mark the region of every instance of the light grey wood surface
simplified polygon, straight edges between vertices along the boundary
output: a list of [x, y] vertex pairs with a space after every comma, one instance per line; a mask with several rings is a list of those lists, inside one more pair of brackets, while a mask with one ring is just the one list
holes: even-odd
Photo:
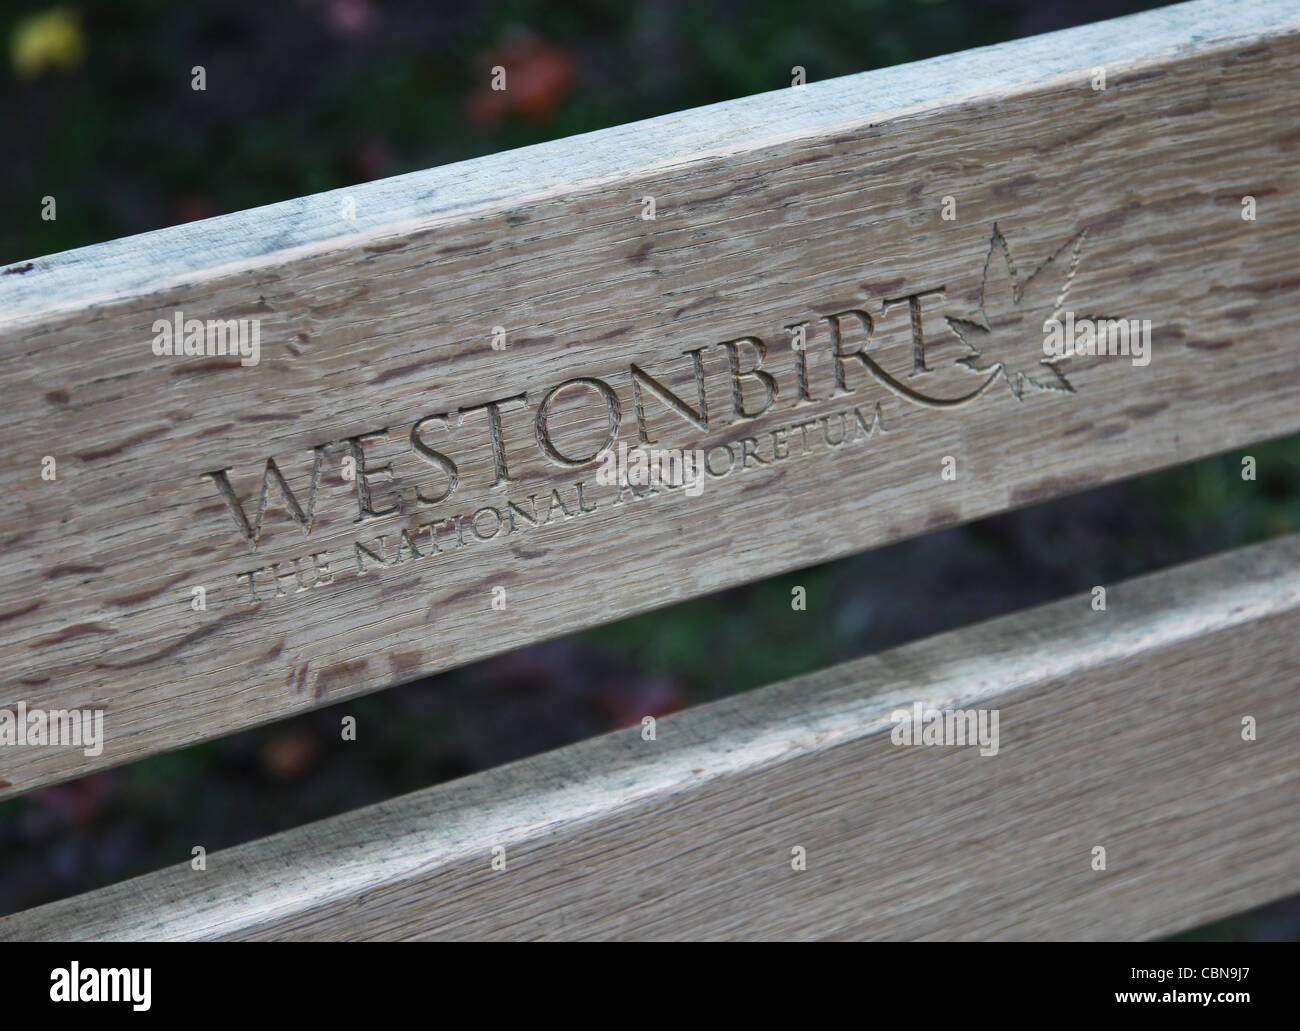
[[[1300, 539], [1289, 537], [1111, 587], [1104, 613], [1081, 596], [963, 629], [658, 720], [653, 742], [632, 728], [209, 856], [204, 873], [182, 865], [0, 920], [0, 939], [403, 938], [1142, 938], [1167, 934], [1300, 890], [1300, 765], [1297, 760], [1300, 605]], [[996, 709], [999, 714], [997, 755], [969, 747], [895, 745], [895, 712], [917, 703], [937, 709]], [[791, 867], [795, 847], [806, 851], [806, 870]], [[1256, 740], [1243, 740], [1243, 718], [1253, 717]], [[505, 870], [491, 868], [497, 846], [504, 847]], [[1105, 848], [1105, 870], [1093, 869], [1096, 847]]]
[[[1192, 5], [1053, 37], [725, 105], [358, 190], [364, 227], [326, 224], [336, 197], [246, 214], [50, 259], [0, 277], [0, 421], [6, 433], [0, 561], [0, 706], [104, 711], [104, 752], [35, 746], [0, 751], [0, 797], [338, 700], [559, 634], [989, 514], [1300, 429], [1300, 352], [1294, 344], [1300, 201], [1297, 9], [1294, 4]], [[606, 437], [602, 383], [618, 398], [620, 443], [637, 443], [641, 411], [658, 447], [704, 448], [714, 470], [697, 498], [667, 489], [635, 501], [555, 455], [588, 456]], [[1066, 311], [1151, 322], [1150, 365], [1113, 357], [1041, 364], [1043, 318]], [[153, 355], [154, 323], [179, 311], [188, 319], [260, 319], [260, 362]], [[761, 338], [780, 392], [767, 410], [762, 379], [742, 374], [739, 412], [730, 358], [748, 370], [758, 354], [747, 338]], [[311, 519], [307, 536], [264, 471], [270, 457]], [[450, 481], [412, 438], [458, 462], [456, 493], [429, 505]], [[264, 490], [268, 506], [254, 550], [228, 501], [237, 498], [251, 524]], [[503, 406], [496, 456], [485, 403], [523, 393], [526, 401]], [[349, 436], [362, 443], [361, 480], [344, 479]], [[358, 521], [365, 482], [376, 513], [402, 499], [402, 512]], [[787, 326], [807, 324], [807, 351], [794, 351]], [[697, 348], [708, 411], [701, 413], [693, 360]], [[369, 570], [360, 543], [393, 564]], [[1258, 203], [1254, 222], [1240, 217], [1245, 196]], [[1093, 90], [1094, 66], [1106, 66], [1106, 89]]]

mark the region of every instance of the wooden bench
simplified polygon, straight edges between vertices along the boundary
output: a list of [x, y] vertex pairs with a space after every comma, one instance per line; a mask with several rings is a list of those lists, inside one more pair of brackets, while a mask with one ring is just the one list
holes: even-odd
[[[273, 720], [555, 636], [1016, 507], [1300, 431], [1294, 301], [1300, 281], [1300, 12], [1294, 3], [1197, 3], [759, 96], [38, 259], [0, 270], [0, 416], [6, 428], [0, 711], [101, 713], [101, 748], [29, 743], [0, 746], [0, 798]], [[1145, 937], [1166, 934], [1300, 890], [1299, 540], [1284, 538], [1126, 583], [983, 623], [618, 732], [231, 849], [0, 921], [3, 939], [545, 937]], [[901, 713], [996, 712], [997, 747], [906, 747]], [[696, 480], [628, 488], [602, 475], [619, 447], [699, 455]], [[1088, 354], [1084, 325], [1133, 320], [1129, 354]], [[1051, 318], [1073, 336], [1068, 357], [1044, 351]], [[812, 598], [790, 618], [825, 619]]]

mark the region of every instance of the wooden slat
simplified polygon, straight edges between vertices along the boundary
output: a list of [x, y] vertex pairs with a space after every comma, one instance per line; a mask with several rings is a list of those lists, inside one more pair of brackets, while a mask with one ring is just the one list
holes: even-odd
[[[1289, 537], [1111, 587], [1104, 613], [1081, 596], [977, 625], [659, 720], [651, 742], [636, 727], [209, 856], [205, 873], [183, 864], [125, 883], [0, 920], [0, 939], [343, 938], [772, 938], [1137, 938], [1167, 934], [1300, 890], [1300, 765], [1297, 761], [1300, 606], [1300, 538]], [[998, 754], [967, 747], [902, 747], [891, 742], [894, 712], [918, 702], [932, 708], [997, 709]], [[806, 849], [807, 870], [791, 869], [795, 846]], [[495, 846], [505, 846], [505, 870], [491, 869]], [[1254, 717], [1257, 740], [1242, 740], [1245, 716]], [[1096, 846], [1106, 849], [1106, 870], [1091, 868]]]
[[[6, 435], [0, 568], [0, 708], [103, 708], [107, 743], [98, 757], [74, 748], [0, 748], [0, 796], [313, 707], [581, 627], [1300, 428], [1293, 297], [1300, 278], [1300, 92], [1300, 21], [1294, 4], [1195, 5], [710, 108], [354, 190], [359, 222], [344, 222], [337, 193], [8, 268], [0, 278], [0, 420]], [[579, 378], [555, 399], [548, 439], [569, 456], [589, 455], [605, 438], [604, 382], [621, 406], [620, 443], [639, 439], [633, 364], [697, 406], [692, 349], [699, 351], [709, 412], [700, 429], [642, 382], [646, 429], [662, 447], [707, 448], [713, 470], [698, 498], [670, 491], [632, 501], [545, 453], [535, 423], [552, 387]], [[1041, 323], [1064, 293], [1063, 310], [1151, 321], [1152, 362], [1071, 359], [1061, 380], [1041, 365]], [[154, 322], [178, 311], [197, 319], [260, 319], [260, 363], [153, 355]], [[325, 445], [309, 536], [291, 519], [272, 478], [264, 527], [253, 550], [212, 474], [224, 471], [252, 520], [269, 457], [308, 508], [316, 448]], [[761, 415], [736, 414], [726, 341], [760, 337], [780, 393]], [[832, 315], [864, 310], [875, 324], [865, 361], [845, 358], [838, 390]], [[376, 512], [402, 498], [402, 512], [360, 522], [357, 484], [343, 479], [346, 439], [381, 432], [362, 446], [372, 492]], [[525, 393], [527, 405], [505, 405], [500, 430], [512, 482], [498, 486], [485, 403]], [[446, 502], [422, 505], [448, 485], [439, 465], [412, 447], [411, 433], [458, 462], [458, 487]], [[786, 326], [807, 323], [807, 394]], [[401, 562], [360, 573], [357, 541]], [[495, 523], [536, 496], [538, 525]], [[858, 316], [843, 317], [843, 350], [867, 343]], [[765, 400], [758, 378], [742, 377], [746, 413]], [[945, 319], [978, 317], [983, 295], [993, 335]], [[1258, 219], [1241, 219], [1243, 195], [1256, 198]], [[943, 457], [956, 459], [956, 481], [940, 479]], [[921, 370], [913, 332], [919, 319], [926, 346]], [[41, 478], [43, 457], [57, 459], [57, 479]], [[739, 343], [741, 369], [755, 361], [752, 343]], [[505, 350], [492, 349], [493, 326], [507, 329]], [[1097, 64], [1106, 65], [1106, 89], [1091, 88]], [[193, 588], [206, 589], [206, 609], [192, 610]]]

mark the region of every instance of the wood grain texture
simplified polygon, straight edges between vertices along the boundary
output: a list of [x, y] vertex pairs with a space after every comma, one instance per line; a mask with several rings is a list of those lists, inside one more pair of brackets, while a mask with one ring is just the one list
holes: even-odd
[[[1300, 133], [1300, 19], [1293, 4], [1238, 5], [1215, 26], [1209, 5], [1195, 4], [927, 66], [933, 70], [873, 73], [532, 149], [434, 178], [467, 182], [446, 195], [377, 184], [358, 193], [369, 229], [321, 235], [327, 202], [268, 209], [254, 240], [234, 240], [258, 213], [135, 240], [131, 269], [114, 273], [124, 245], [46, 260], [0, 280], [0, 421], [6, 432], [0, 560], [0, 707], [105, 710], [103, 754], [47, 746], [0, 749], [0, 797], [323, 704], [559, 634], [970, 519], [1300, 429], [1293, 301], [1300, 278]], [[618, 442], [636, 444], [641, 427], [662, 447], [703, 448], [712, 463], [699, 497], [668, 489], [636, 499], [595, 482], [596, 465], [564, 466], [542, 448], [585, 457], [605, 439], [607, 389], [618, 400]], [[1151, 322], [1151, 362], [1070, 359], [1055, 374], [1040, 365], [1043, 318], [1058, 309]], [[261, 362], [153, 355], [154, 322], [180, 311], [189, 319], [260, 319]], [[257, 549], [251, 549], [211, 473], [223, 471], [252, 523], [269, 457], [311, 518], [309, 535], [291, 518], [273, 480]], [[761, 339], [779, 393], [767, 408], [754, 343], [736, 343], [740, 400], [726, 342]], [[457, 462], [456, 492], [428, 505], [450, 482], [412, 438]], [[357, 485], [369, 483], [373, 511], [401, 502], [402, 512], [364, 520]], [[502, 408], [497, 456], [485, 403], [524, 394]], [[696, 395], [696, 348], [708, 412], [691, 421]], [[392, 564], [364, 572], [358, 541]], [[344, 479], [344, 458], [386, 476]], [[806, 325], [807, 352], [792, 350], [789, 326]], [[633, 365], [683, 399], [668, 405]], [[654, 139], [614, 160], [628, 133]], [[1090, 88], [1094, 65], [1107, 65], [1106, 90]], [[1242, 221], [1243, 196], [1257, 198], [1257, 220]], [[957, 480], [940, 480], [943, 457], [956, 459]], [[41, 479], [43, 457], [57, 459], [57, 479]], [[956, 200], [956, 220], [941, 219], [943, 197]], [[506, 349], [491, 348], [494, 326], [506, 328]], [[206, 589], [206, 609], [193, 611], [193, 588]]]
[[[1300, 890], [1300, 765], [1296, 761], [1300, 538], [1290, 537], [1116, 585], [1102, 613], [1080, 596], [946, 634], [659, 720], [654, 742], [629, 729], [209, 856], [205, 873], [177, 867], [0, 920], [0, 939], [439, 938], [1140, 938], [1164, 935]], [[892, 744], [893, 712], [919, 702], [926, 707], [999, 710], [999, 750], [988, 757], [971, 747], [906, 747]], [[791, 869], [793, 847], [806, 849], [807, 870]], [[505, 846], [506, 870], [490, 868], [495, 846]], [[1256, 720], [1257, 740], [1243, 741], [1242, 718]], [[1106, 848], [1106, 870], [1091, 868], [1095, 846]]]

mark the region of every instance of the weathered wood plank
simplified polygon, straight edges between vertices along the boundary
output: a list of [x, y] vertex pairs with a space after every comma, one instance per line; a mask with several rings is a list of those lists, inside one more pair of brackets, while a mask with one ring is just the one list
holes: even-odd
[[[1300, 22], [1293, 4], [1191, 5], [906, 69], [877, 72], [562, 142], [355, 191], [367, 229], [326, 222], [331, 195], [7, 269], [0, 282], [0, 420], [6, 435], [0, 613], [5, 708], [104, 710], [103, 753], [31, 745], [0, 748], [0, 796], [340, 699], [577, 628], [1300, 428], [1300, 353], [1292, 344], [1300, 226], [1299, 96]], [[703, 450], [709, 465], [699, 497], [666, 488], [638, 499], [599, 483], [589, 457], [603, 442], [614, 402], [619, 443]], [[1064, 311], [1151, 321], [1151, 363], [1071, 358], [1052, 371], [1041, 363], [1043, 318]], [[176, 312], [197, 320], [260, 319], [260, 359], [155, 356], [150, 341]], [[297, 524], [267, 463], [272, 457], [304, 516]], [[779, 393], [768, 402], [755, 338]], [[249, 541], [263, 490], [268, 502], [255, 549]], [[793, 350], [790, 327], [803, 325], [808, 349]], [[1257, 220], [1241, 219], [1243, 196], [1257, 199]], [[1091, 88], [1094, 65], [1107, 66], [1106, 89]], [[955, 460], [956, 480], [941, 480], [945, 455]], [[345, 480], [347, 458], [367, 473]]]
[[[177, 867], [0, 920], [0, 939], [345, 938], [1138, 938], [1166, 934], [1300, 890], [1300, 764], [1296, 760], [1300, 616], [1300, 538], [1290, 537], [1113, 586], [1104, 613], [1077, 597], [946, 634], [659, 720], [653, 741], [629, 729], [209, 856], [206, 872]], [[905, 747], [891, 742], [897, 709], [997, 710], [997, 753], [983, 756], [978, 747]], [[791, 868], [795, 846], [806, 851], [806, 871]], [[1242, 740], [1245, 716], [1254, 718], [1257, 740]], [[1092, 869], [1097, 846], [1106, 849], [1106, 870]], [[491, 868], [496, 846], [504, 846], [505, 870]]]

